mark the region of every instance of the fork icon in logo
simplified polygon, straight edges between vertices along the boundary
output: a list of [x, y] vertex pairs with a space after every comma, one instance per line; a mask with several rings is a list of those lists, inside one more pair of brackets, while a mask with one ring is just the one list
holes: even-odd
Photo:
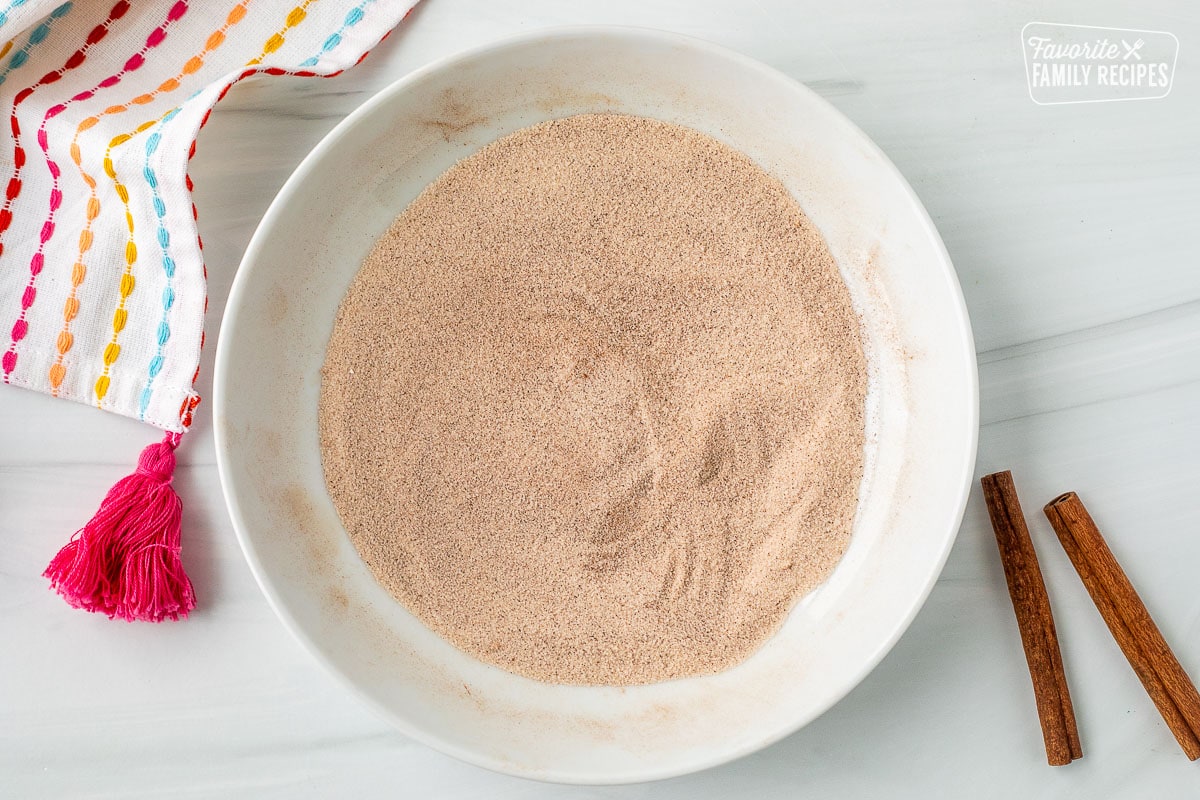
[[1132, 45], [1122, 38], [1121, 43], [1125, 49], [1123, 60], [1127, 61], [1131, 56], [1140, 62], [1143, 56], [1137, 51], [1142, 48], [1145, 43], [1143, 39], [1139, 38]]

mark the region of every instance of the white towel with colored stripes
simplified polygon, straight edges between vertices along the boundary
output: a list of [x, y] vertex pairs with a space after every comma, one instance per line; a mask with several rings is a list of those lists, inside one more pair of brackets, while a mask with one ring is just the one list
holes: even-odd
[[175, 433], [186, 430], [199, 399], [193, 390], [203, 338], [206, 297], [205, 275], [187, 169], [197, 134], [213, 105], [239, 80], [261, 74], [331, 76], [355, 64], [407, 14], [414, 0], [168, 0], [0, 0], [0, 105], [8, 119], [0, 146], [0, 186], [5, 187], [0, 216], [0, 381], [97, 406]]

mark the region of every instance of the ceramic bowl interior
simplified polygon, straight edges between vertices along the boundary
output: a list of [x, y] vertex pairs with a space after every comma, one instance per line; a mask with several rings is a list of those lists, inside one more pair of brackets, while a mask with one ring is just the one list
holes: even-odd
[[[654, 31], [587, 28], [531, 34], [434, 64], [392, 85], [346, 119], [301, 164], [269, 209], [249, 246], [230, 296], [218, 347], [214, 404], [220, 474], [233, 522], [255, 575], [280, 617], [317, 658], [408, 734], [450, 754], [499, 771], [549, 780], [592, 783], [635, 781], [686, 773], [754, 751], [809, 722], [841, 698], [877, 664], [911, 621], [937, 578], [960, 522], [974, 460], [977, 425], [976, 370], [968, 320], [954, 272], [937, 232], [907, 183], [868, 138], [812, 91], [757, 62], [703, 42]], [[375, 582], [345, 534], [324, 487], [317, 435], [319, 373], [336, 309], [361, 260], [394, 217], [432, 180], [458, 160], [500, 136], [551, 118], [598, 110], [638, 114], [696, 128], [748, 154], [785, 184], [827, 238], [862, 318], [870, 367], [867, 464], [851, 547], [829, 580], [798, 604], [779, 633], [747, 661], [721, 674], [628, 688], [547, 686], [488, 666], [458, 651], [425, 627]]]

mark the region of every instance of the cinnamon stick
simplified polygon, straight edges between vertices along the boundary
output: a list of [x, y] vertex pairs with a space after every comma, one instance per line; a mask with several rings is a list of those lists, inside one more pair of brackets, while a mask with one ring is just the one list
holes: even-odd
[[1035, 701], [1042, 730], [1048, 764], [1053, 766], [1064, 765], [1082, 756], [1078, 730], [1070, 697], [1048, 596], [1032, 542], [1010, 472], [1005, 471], [982, 477], [981, 484], [1000, 554], [1033, 685]]
[[1166, 723], [1189, 759], [1200, 759], [1200, 695], [1172, 651], [1081, 501], [1074, 492], [1067, 492], [1045, 506], [1044, 511], [1104, 620]]

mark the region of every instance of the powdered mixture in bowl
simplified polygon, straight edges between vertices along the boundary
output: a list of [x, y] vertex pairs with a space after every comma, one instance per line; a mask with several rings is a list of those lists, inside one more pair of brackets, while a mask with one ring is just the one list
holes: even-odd
[[380, 582], [431, 629], [482, 661], [542, 681], [576, 684], [634, 684], [722, 671], [746, 658], [777, 630], [795, 602], [826, 578], [848, 545], [863, 467], [866, 361], [850, 296], [820, 234], [781, 185], [742, 154], [696, 131], [640, 117], [591, 113], [543, 123], [496, 141], [441, 175], [397, 218], [362, 265], [338, 312], [321, 377], [320, 440], [327, 487], [355, 547]]

